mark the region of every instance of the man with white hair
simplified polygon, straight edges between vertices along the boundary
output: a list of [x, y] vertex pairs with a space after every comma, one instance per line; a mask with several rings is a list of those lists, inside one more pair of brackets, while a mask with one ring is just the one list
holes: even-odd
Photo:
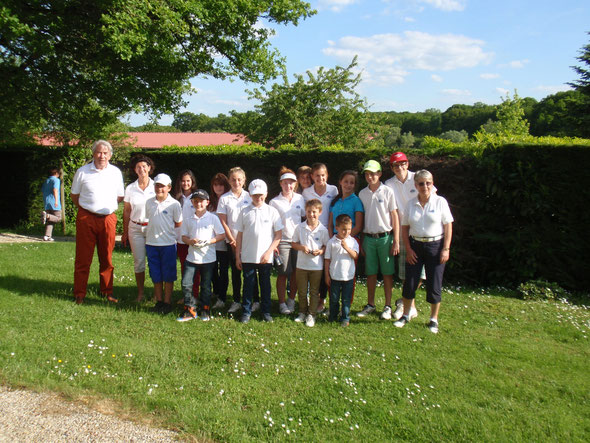
[[113, 295], [113, 272], [112, 253], [114, 249], [117, 219], [115, 212], [124, 197], [124, 185], [121, 171], [109, 162], [112, 156], [113, 150], [111, 144], [104, 140], [98, 140], [92, 145], [93, 161], [79, 168], [73, 178], [71, 189], [71, 197], [78, 210], [76, 221], [76, 250], [74, 280], [74, 295], [76, 303], [81, 304], [85, 299], [90, 268], [96, 246], [99, 259], [100, 291], [102, 296], [110, 302], [117, 303], [118, 301]]

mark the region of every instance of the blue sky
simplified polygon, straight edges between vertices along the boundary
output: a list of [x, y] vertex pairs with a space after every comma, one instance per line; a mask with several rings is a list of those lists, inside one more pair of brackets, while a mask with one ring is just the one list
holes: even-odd
[[[498, 0], [494, 1], [456, 0], [317, 0], [309, 2], [319, 13], [296, 26], [279, 26], [270, 42], [286, 57], [289, 79], [293, 80], [293, 74], [324, 67], [345, 66], [357, 55], [363, 80], [356, 91], [367, 100], [372, 111], [422, 111], [429, 108], [444, 110], [456, 103], [472, 104], [476, 102], [495, 104], [501, 102], [501, 97], [516, 90], [520, 96], [541, 99], [550, 94], [569, 89], [566, 83], [578, 77], [570, 67], [578, 62], [575, 58], [582, 47], [590, 42], [590, 3], [586, 0], [538, 1]], [[246, 91], [257, 85], [195, 77], [191, 82], [197, 93], [187, 97], [189, 105], [183, 110], [213, 116], [233, 110], [241, 112], [253, 109], [255, 102], [249, 100]], [[126, 119], [131, 125], [140, 125], [147, 121], [146, 116], [134, 115]], [[171, 124], [173, 117], [164, 115], [159, 124]]]

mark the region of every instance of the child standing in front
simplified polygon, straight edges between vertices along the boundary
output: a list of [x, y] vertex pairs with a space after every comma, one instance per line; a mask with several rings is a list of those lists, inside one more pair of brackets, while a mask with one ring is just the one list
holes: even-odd
[[329, 321], [336, 321], [340, 307], [340, 298], [342, 302], [342, 308], [340, 320], [343, 327], [349, 326], [349, 316], [354, 285], [354, 278], [356, 269], [354, 261], [358, 258], [359, 248], [357, 241], [350, 235], [352, 230], [352, 221], [351, 217], [345, 214], [341, 214], [336, 217], [335, 224], [337, 234], [328, 241], [325, 254], [325, 278], [327, 283], [330, 287], [330, 312]]
[[146, 217], [149, 221], [146, 231], [146, 251], [150, 276], [154, 284], [154, 296], [156, 300], [156, 304], [152, 311], [166, 315], [172, 311], [171, 300], [174, 283], [177, 278], [176, 256], [177, 256], [175, 228], [182, 226], [182, 209], [180, 203], [169, 195], [171, 188], [171, 178], [165, 174], [158, 174], [154, 180], [155, 197], [146, 200]]
[[210, 316], [211, 282], [216, 259], [216, 251], [213, 245], [224, 240], [225, 232], [218, 217], [207, 210], [209, 203], [209, 195], [205, 190], [199, 189], [192, 194], [191, 199], [195, 212], [183, 222], [181, 233], [183, 242], [189, 246], [182, 278], [182, 285], [185, 308], [184, 312], [177, 321], [187, 321], [196, 318], [196, 300], [193, 294], [194, 274], [200, 271], [200, 292], [199, 299], [201, 310], [201, 320], [208, 321]]
[[[296, 227], [292, 239], [292, 248], [298, 251], [296, 270], [296, 277], [298, 292], [299, 314], [295, 321], [300, 322], [305, 321], [306, 326], [314, 327], [319, 299], [320, 282], [323, 278], [323, 255], [329, 239], [328, 231], [320, 221], [322, 210], [322, 203], [315, 198], [305, 203], [306, 220]], [[308, 285], [310, 297], [308, 304], [307, 295]]]
[[[311, 167], [311, 174], [313, 185], [305, 189], [302, 193], [305, 201], [316, 199], [320, 201], [324, 209], [321, 213], [319, 220], [325, 228], [328, 228], [330, 212], [329, 210], [331, 203], [338, 195], [338, 190], [336, 186], [328, 184], [327, 181], [329, 176], [327, 166], [322, 163], [314, 163]], [[319, 292], [320, 298], [318, 304], [317, 311], [321, 313], [324, 309], [324, 303], [327, 293], [327, 286], [322, 275], [320, 279], [320, 288]]]
[[362, 245], [365, 255], [365, 272], [367, 276], [367, 284], [368, 300], [367, 304], [361, 312], [357, 313], [358, 317], [363, 317], [375, 311], [375, 295], [378, 271], [382, 271], [385, 296], [385, 306], [380, 319], [388, 320], [392, 318], [391, 302], [393, 286], [393, 275], [395, 271], [394, 258], [399, 252], [399, 222], [396, 202], [394, 192], [390, 187], [384, 185], [380, 180], [382, 173], [381, 166], [376, 160], [368, 160], [364, 166], [363, 171], [368, 186], [359, 192], [359, 197], [363, 204], [365, 212], [365, 220], [363, 232], [364, 236]]
[[260, 287], [261, 310], [264, 322], [273, 322], [271, 314], [271, 276], [273, 256], [275, 250], [278, 246], [282, 236], [283, 225], [278, 211], [264, 202], [268, 192], [266, 183], [259, 179], [251, 181], [248, 189], [253, 203], [240, 211], [236, 225], [238, 231], [236, 241], [236, 267], [242, 271], [244, 276], [243, 299], [241, 323], [248, 323], [251, 315], [254, 291], [257, 285], [256, 280], [257, 273]]

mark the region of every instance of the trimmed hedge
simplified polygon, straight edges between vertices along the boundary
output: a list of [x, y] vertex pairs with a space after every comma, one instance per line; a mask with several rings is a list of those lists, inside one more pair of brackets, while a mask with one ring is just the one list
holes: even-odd
[[[447, 280], [479, 284], [497, 284], [513, 286], [532, 279], [544, 279], [570, 289], [585, 290], [589, 287], [590, 237], [584, 229], [590, 225], [590, 213], [580, 202], [579, 174], [571, 172], [574, 166], [590, 164], [590, 141], [585, 144], [578, 141], [573, 145], [509, 144], [482, 150], [473, 155], [461, 148], [454, 151], [446, 144], [439, 152], [407, 150], [412, 170], [428, 169], [433, 173], [439, 193], [448, 200], [455, 218], [451, 258], [445, 275]], [[336, 183], [340, 173], [347, 169], [360, 170], [367, 159], [379, 159], [384, 167], [383, 181], [392, 175], [387, 163], [390, 151], [382, 149], [346, 150], [338, 146], [321, 149], [299, 149], [290, 146], [271, 151], [255, 145], [246, 147], [171, 148], [141, 151], [156, 161], [156, 172], [167, 172], [174, 180], [179, 171], [190, 167], [195, 173], [199, 186], [208, 189], [211, 176], [220, 171], [226, 173], [231, 167], [240, 166], [247, 172], [248, 179], [261, 178], [268, 182], [270, 198], [279, 193], [278, 172], [282, 164], [294, 169], [301, 165], [322, 162], [328, 164], [331, 183]], [[4, 227], [36, 224], [41, 209], [40, 186], [47, 175], [46, 168], [62, 159], [66, 168], [65, 188], [67, 205], [71, 180], [76, 168], [91, 158], [90, 151], [25, 147], [0, 149], [0, 158], [14, 170], [16, 186], [2, 203]], [[123, 169], [127, 184], [134, 179], [126, 166], [130, 156], [140, 151], [117, 151], [113, 162]], [[72, 221], [74, 213], [71, 203], [66, 211]]]

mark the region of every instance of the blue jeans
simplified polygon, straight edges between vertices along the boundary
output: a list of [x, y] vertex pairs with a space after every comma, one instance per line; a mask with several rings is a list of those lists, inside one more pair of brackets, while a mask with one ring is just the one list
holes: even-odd
[[185, 306], [196, 308], [196, 300], [193, 294], [193, 286], [194, 276], [196, 272], [200, 272], [200, 287], [199, 298], [202, 309], [209, 310], [210, 308], [211, 290], [211, 281], [215, 262], [203, 264], [198, 264], [192, 263], [187, 260], [185, 263], [185, 267], [182, 279], [182, 287], [184, 298], [184, 302]]
[[252, 300], [256, 289], [257, 289], [257, 274], [260, 287], [261, 310], [262, 314], [270, 314], [271, 308], [271, 282], [270, 277], [272, 268], [272, 264], [242, 263], [242, 269], [244, 282], [243, 289], [243, 313], [248, 316], [251, 315]]
[[330, 312], [329, 321], [336, 321], [340, 308], [340, 298], [342, 301], [342, 308], [340, 320], [343, 321], [348, 321], [350, 320], [349, 316], [350, 312], [354, 283], [354, 279], [346, 281], [331, 280], [330, 291]]

